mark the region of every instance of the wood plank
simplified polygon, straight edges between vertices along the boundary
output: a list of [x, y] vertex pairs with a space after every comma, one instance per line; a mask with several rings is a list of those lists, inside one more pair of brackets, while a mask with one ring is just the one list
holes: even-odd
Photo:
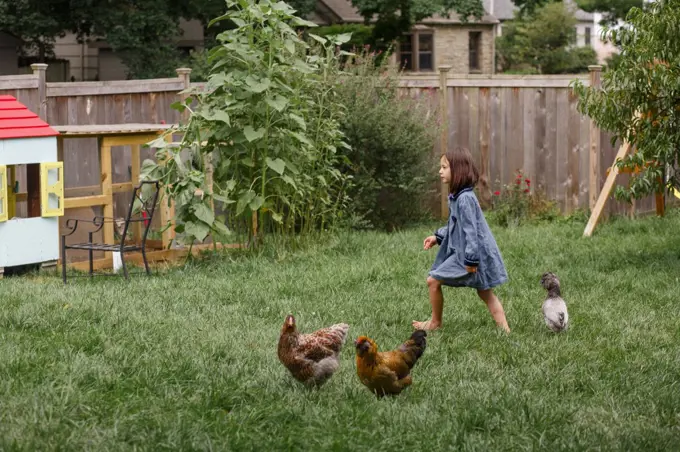
[[[105, 124], [83, 125], [57, 125], [51, 126], [64, 137], [80, 136], [118, 135], [144, 134], [148, 135], [161, 133], [173, 127], [173, 124], [152, 124], [154, 123], [138, 124]], [[116, 146], [120, 144], [112, 144], [112, 146]]]
[[[98, 195], [94, 196], [89, 196], [66, 198], [64, 201], [64, 209], [72, 209], [86, 207], [101, 206], [105, 206], [109, 201], [109, 197], [102, 195]], [[104, 216], [110, 216], [105, 213]]]
[[[101, 181], [102, 187], [102, 195], [105, 199], [103, 210], [104, 217], [113, 218], [114, 214], [112, 183], [112, 154], [111, 147], [108, 142], [108, 138], [104, 137], [101, 141], [100, 150]], [[103, 228], [103, 238], [106, 243], [114, 243], [114, 228], [112, 223], [106, 222]], [[104, 257], [107, 259], [111, 258], [111, 252], [107, 252]]]
[[[131, 145], [131, 182], [125, 185], [129, 185], [129, 190], [132, 190], [133, 185], [139, 184], [140, 180], [141, 165], [140, 160], [140, 145]], [[138, 222], [133, 224], [133, 236], [136, 243], [140, 243], [142, 235], [142, 228], [141, 230], [142, 223]]]
[[457, 119], [457, 145], [458, 145], [471, 150], [470, 139], [470, 116], [476, 113], [472, 111], [471, 99], [469, 95], [469, 89], [456, 89], [458, 93], [458, 104], [456, 105]]
[[523, 97], [519, 88], [511, 88], [506, 90], [507, 101], [506, 112], [509, 115], [508, 120], [507, 132], [509, 139], [507, 150], [507, 159], [506, 168], [508, 181], [514, 183], [516, 171], [523, 170], [524, 156], [523, 129]]
[[449, 94], [449, 114], [450, 122], [448, 140], [448, 146], [447, 150], [460, 145], [460, 121], [463, 114], [463, 108], [467, 109], [467, 105], [461, 98], [461, 91], [457, 88], [448, 88], [447, 90]]
[[468, 147], [475, 158], [480, 162], [480, 144], [479, 140], [480, 132], [479, 133], [480, 123], [479, 88], [469, 88], [465, 90], [468, 100], [469, 105], [468, 112]]
[[492, 197], [490, 167], [490, 145], [491, 135], [490, 92], [489, 88], [481, 88], [479, 91], [479, 97], [478, 101], [479, 109], [478, 121], [479, 127], [478, 127], [480, 154], [480, 179], [479, 190], [481, 195], [482, 205], [486, 208], [490, 207]]
[[501, 133], [502, 127], [503, 114], [500, 100], [501, 90], [497, 88], [490, 88], [490, 96], [489, 100], [490, 104], [491, 129], [490, 131], [491, 135], [490, 162], [489, 166], [490, 172], [490, 185], [494, 192], [501, 189], [501, 175], [502, 167], [501, 156], [504, 150], [504, 144], [503, 137]]
[[38, 78], [31, 74], [32, 75], [24, 75], [0, 76], [0, 91], [19, 90], [29, 89], [33, 90], [33, 89], [37, 90], [39, 85]]
[[184, 89], [183, 82], [175, 78], [170, 78], [166, 79], [144, 80], [109, 81], [97, 82], [69, 82], [47, 83], [47, 97], [89, 96], [96, 96], [137, 93], [160, 92], [169, 91], [178, 92]]
[[557, 127], [556, 152], [555, 165], [556, 163], [556, 198], [560, 205], [562, 211], [566, 211], [568, 194], [567, 190], [568, 180], [568, 163], [569, 145], [568, 141], [569, 127], [569, 92], [565, 89], [557, 89], [557, 103], [556, 107]]
[[542, 174], [542, 179], [544, 186], [546, 195], [553, 200], [557, 200], [556, 167], [557, 169], [556, 158], [557, 124], [556, 106], [557, 108], [557, 89], [551, 88], [546, 90], [545, 105], [546, 116], [545, 123], [546, 129], [543, 148], [544, 150], [544, 160], [545, 168]]
[[579, 181], [580, 177], [579, 170], [580, 157], [581, 153], [580, 138], [581, 138], [580, 129], [581, 117], [577, 109], [578, 103], [578, 99], [572, 90], [568, 90], [569, 113], [567, 141], [568, 141], [568, 159], [566, 195], [566, 213], [571, 213], [578, 207], [579, 201]]
[[132, 182], [123, 182], [121, 183], [116, 183], [112, 184], [112, 192], [116, 194], [119, 193], [127, 193], [132, 191], [133, 190], [133, 186]]
[[591, 236], [598, 222], [607, 200], [614, 186], [614, 183], [619, 172], [616, 163], [619, 160], [624, 158], [631, 148], [629, 142], [625, 142], [619, 149], [612, 165], [612, 169], [606, 179], [602, 190], [599, 194], [594, 208], [584, 231], [584, 236], [589, 237]]
[[[492, 75], [472, 74], [449, 74], [446, 82], [449, 87], [523, 88], [567, 88], [574, 79], [581, 80], [585, 86], [589, 86], [589, 77], [582, 75], [528, 75], [524, 76], [496, 74]], [[399, 79], [399, 86], [405, 88], [434, 88], [439, 86], [439, 82], [436, 76], [429, 75], [402, 75]]]
[[501, 120], [498, 126], [501, 146], [499, 150], [499, 157], [500, 167], [499, 171], [500, 179], [500, 183], [503, 185], [509, 182], [507, 175], [509, 143], [508, 142], [508, 106], [509, 88], [501, 88], [499, 91], [499, 98], [500, 118]]
[[581, 150], [579, 168], [579, 209], [590, 209], [589, 196], [589, 186], [590, 182], [589, 177], [591, 152], [590, 145], [590, 118], [585, 115], [580, 115], [580, 136]]
[[[600, 186], [600, 160], [602, 156], [601, 141], [601, 134], [594, 119], [589, 119], [589, 161], [588, 178], [589, 200], [589, 206], [591, 210], [595, 207]], [[589, 68], [590, 86], [597, 88], [601, 87], [601, 67], [593, 66]]]
[[[535, 156], [536, 152], [534, 127], [535, 125], [535, 107], [537, 94], [537, 90], [533, 89], [525, 89], [523, 92], [523, 115], [522, 119], [523, 133], [523, 166], [526, 178], [534, 182], [536, 172], [535, 165]], [[533, 193], [535, 183], [530, 183], [530, 189]]]

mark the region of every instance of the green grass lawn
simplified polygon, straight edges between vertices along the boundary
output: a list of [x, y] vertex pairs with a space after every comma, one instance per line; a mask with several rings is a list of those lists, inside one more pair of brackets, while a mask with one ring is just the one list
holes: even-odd
[[[149, 278], [88, 280], [80, 277], [64, 288], [56, 274], [8, 278], [0, 282], [0, 450], [403, 450], [524, 450], [541, 448], [583, 450], [678, 450], [680, 446], [680, 212], [672, 210], [665, 219], [620, 220], [600, 226], [592, 239], [582, 239], [583, 223], [569, 223], [504, 230], [493, 227], [511, 279], [498, 290], [513, 332], [509, 337], [497, 331], [484, 305], [471, 289], [445, 289], [444, 329], [428, 335], [428, 349], [413, 371], [414, 384], [399, 397], [379, 400], [361, 385], [355, 373], [353, 339], [364, 334], [374, 338], [383, 349], [396, 347], [411, 334], [411, 320], [430, 316], [425, 277], [437, 250], [422, 251], [422, 240], [435, 226], [388, 235], [377, 233], [338, 234], [296, 252], [270, 251], [259, 256], [222, 256]], [[322, 389], [309, 391], [292, 379], [276, 358], [276, 346], [281, 325], [286, 314], [294, 313], [303, 332], [340, 322], [350, 323], [350, 340], [343, 351], [340, 371]], [[545, 294], [538, 281], [546, 269], [558, 273], [569, 308], [571, 327], [564, 335], [549, 334], [539, 311]]]

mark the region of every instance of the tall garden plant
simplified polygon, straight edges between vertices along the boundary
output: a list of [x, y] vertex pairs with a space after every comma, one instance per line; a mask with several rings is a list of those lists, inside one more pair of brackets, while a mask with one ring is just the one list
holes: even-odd
[[[188, 101], [175, 106], [182, 111], [190, 109], [190, 118], [177, 132], [184, 134], [180, 146], [171, 146], [160, 140], [153, 144], [158, 146], [157, 162], [145, 161], [143, 177], [160, 178], [164, 183], [169, 197], [176, 201], [178, 229], [189, 241], [204, 240], [210, 232], [219, 239], [228, 233], [225, 223], [242, 225], [251, 237], [266, 229], [282, 232], [303, 231], [327, 227], [341, 215], [347, 201], [345, 193], [348, 178], [339, 171], [341, 155], [338, 148], [348, 147], [339, 126], [346, 112], [333, 90], [338, 70], [336, 49], [348, 36], [329, 39], [313, 36], [315, 40], [311, 45], [301, 40], [296, 30], [314, 25], [295, 16], [293, 9], [284, 2], [237, 0], [227, 0], [229, 12], [212, 22], [230, 21], [234, 27], [217, 35], [218, 45], [210, 50], [208, 60], [211, 67], [208, 82], [204, 87], [190, 90]], [[215, 216], [212, 204], [225, 211], [225, 216]]]

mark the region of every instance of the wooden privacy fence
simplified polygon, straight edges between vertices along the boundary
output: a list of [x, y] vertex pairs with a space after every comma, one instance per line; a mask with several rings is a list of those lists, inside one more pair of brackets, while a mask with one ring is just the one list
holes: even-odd
[[[612, 147], [610, 134], [599, 130], [588, 117], [580, 114], [577, 109], [578, 99], [569, 85], [576, 77], [587, 85], [600, 86], [601, 66], [591, 66], [589, 75], [510, 76], [506, 75], [449, 75], [447, 66], [439, 67], [439, 74], [406, 76], [401, 79], [402, 90], [412, 97], [434, 96], [440, 110], [446, 112], [441, 138], [435, 151], [438, 155], [445, 147], [466, 146], [478, 160], [484, 181], [480, 186], [483, 198], [488, 201], [503, 185], [513, 183], [516, 170], [521, 170], [532, 182], [532, 191], [540, 190], [550, 199], [557, 201], [563, 212], [592, 208], [603, 185], [607, 169], [613, 162], [619, 143]], [[634, 212], [648, 212], [654, 209], [654, 197], [650, 196], [632, 205]], [[611, 201], [607, 206], [607, 213], [631, 213], [631, 205]], [[447, 197], [441, 196], [443, 213]], [[623, 184], [627, 183], [627, 175], [618, 181]]]
[[[577, 112], [577, 101], [568, 84], [576, 77], [598, 85], [601, 67], [595, 65], [587, 76], [482, 76], [449, 74], [447, 67], [441, 67], [438, 74], [402, 76], [400, 89], [412, 97], [430, 96], [444, 112], [443, 132], [435, 151], [457, 145], [469, 147], [478, 160], [487, 185], [483, 187], [483, 197], [487, 199], [503, 184], [511, 184], [516, 170], [522, 169], [532, 181], [532, 190], [542, 190], [548, 197], [557, 201], [564, 212], [592, 207], [616, 152], [607, 133], [600, 132], [588, 118]], [[0, 94], [11, 94], [53, 126], [69, 126], [143, 123], [148, 124], [177, 123], [181, 116], [169, 106], [181, 98], [179, 92], [190, 86], [190, 69], [179, 69], [177, 78], [126, 81], [49, 83], [45, 81], [46, 65], [33, 65], [33, 74], [0, 77]], [[63, 153], [66, 197], [101, 195], [100, 164], [96, 139], [65, 140]], [[132, 177], [131, 148], [114, 149], [112, 168], [113, 184], [126, 184]], [[129, 201], [126, 194], [114, 192], [115, 215], [122, 216]], [[612, 202], [607, 205], [607, 213], [623, 213], [631, 210], [627, 204]], [[653, 197], [637, 203], [636, 211], [645, 212], [653, 209]], [[153, 150], [143, 149], [140, 159], [153, 156]], [[67, 210], [64, 220], [79, 213]], [[624, 175], [619, 182], [626, 183]]]

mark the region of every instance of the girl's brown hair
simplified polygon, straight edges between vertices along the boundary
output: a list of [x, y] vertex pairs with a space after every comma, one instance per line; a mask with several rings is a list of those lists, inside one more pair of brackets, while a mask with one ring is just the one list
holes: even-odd
[[468, 187], [475, 187], [479, 179], [479, 172], [471, 153], [467, 148], [461, 147], [456, 147], [446, 152], [445, 156], [449, 164], [451, 172], [451, 179], [449, 187], [449, 193], [456, 194], [461, 190]]

